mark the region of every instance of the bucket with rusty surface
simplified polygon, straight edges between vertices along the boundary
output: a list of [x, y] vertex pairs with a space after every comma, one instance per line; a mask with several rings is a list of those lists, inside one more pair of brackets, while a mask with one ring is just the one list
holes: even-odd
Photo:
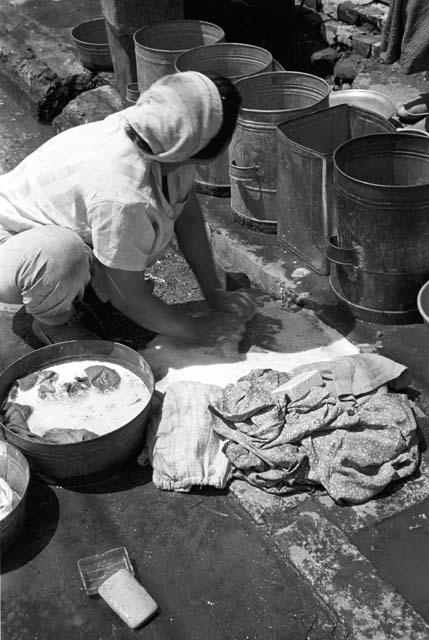
[[[246, 77], [272, 69], [274, 62], [270, 52], [262, 48], [256, 46], [238, 43], [220, 43], [212, 45], [197, 47], [183, 53], [176, 59], [175, 67], [177, 71], [197, 71], [203, 73], [214, 73], [225, 77], [234, 82]], [[195, 187], [198, 192], [218, 196], [230, 196], [230, 190], [228, 148], [212, 162], [196, 165], [195, 180]]]
[[278, 235], [280, 244], [293, 251], [313, 269], [324, 275], [329, 274], [329, 263], [325, 251], [327, 238], [335, 234], [333, 172], [333, 154], [338, 146], [350, 139], [371, 134], [396, 131], [394, 125], [381, 116], [359, 108], [347, 105], [339, 105], [310, 114], [279, 124], [277, 131], [278, 136], [279, 170], [277, 195]]
[[[144, 442], [147, 421], [150, 409], [150, 400], [136, 416], [126, 424], [112, 431], [86, 441], [63, 444], [54, 444], [15, 431], [0, 423], [4, 431], [7, 440], [24, 454], [32, 468], [43, 476], [67, 486], [95, 481], [109, 476], [122, 469], [128, 461], [139, 454]], [[100, 340], [76, 340], [43, 347], [23, 356], [8, 366], [0, 375], [0, 407], [6, 399], [12, 384], [17, 380], [31, 373], [47, 367], [78, 360], [94, 360], [121, 365], [132, 372], [144, 382], [152, 398], [154, 387], [154, 379], [151, 369], [143, 357], [133, 350], [119, 343]]]
[[233, 211], [240, 221], [249, 226], [265, 232], [277, 233], [277, 185], [278, 179], [277, 124], [313, 112], [328, 106], [329, 86], [323, 79], [300, 72], [279, 71], [260, 74], [240, 80], [236, 84], [242, 99], [237, 125], [229, 150], [231, 190], [231, 204]]
[[420, 288], [429, 278], [429, 138], [410, 134], [387, 133], [367, 136], [346, 142], [337, 149], [334, 155], [335, 204], [337, 223], [337, 234], [328, 241], [327, 254], [332, 264], [330, 285], [341, 306], [349, 310], [351, 314], [363, 320], [391, 324], [409, 323], [418, 320], [417, 297]]
[[196, 20], [168, 20], [146, 26], [136, 31], [134, 37], [138, 86], [141, 93], [145, 91], [150, 85], [161, 77], [175, 72], [175, 61], [178, 55], [187, 50], [198, 46], [212, 44], [222, 41], [225, 36], [224, 31], [218, 26], [212, 23]]

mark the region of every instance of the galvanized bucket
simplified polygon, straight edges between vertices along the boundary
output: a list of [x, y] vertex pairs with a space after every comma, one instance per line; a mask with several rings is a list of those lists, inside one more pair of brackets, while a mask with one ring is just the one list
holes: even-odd
[[418, 319], [416, 302], [419, 289], [429, 278], [429, 138], [410, 134], [389, 133], [367, 136], [349, 141], [339, 147], [334, 155], [335, 203], [338, 229], [337, 235], [328, 242], [327, 254], [333, 265], [331, 276], [331, 288], [342, 306], [346, 307], [353, 315], [366, 321], [393, 324], [409, 323]]
[[[245, 77], [273, 69], [274, 62], [270, 52], [262, 48], [251, 45], [236, 43], [220, 43], [212, 45], [197, 47], [183, 53], [176, 59], [175, 68], [180, 72], [193, 70], [205, 73], [215, 73], [223, 76], [235, 82]], [[221, 153], [213, 162], [197, 165], [195, 175], [195, 187], [198, 192], [218, 196], [230, 196], [229, 166], [228, 149]]]
[[20, 451], [10, 444], [6, 442], [0, 441], [0, 477], [6, 481], [14, 492], [16, 497], [16, 503], [12, 510], [4, 517], [0, 521], [0, 551], [3, 555], [8, 548], [16, 539], [21, 534], [25, 521], [25, 511], [28, 489], [30, 481], [30, 469], [27, 461]]
[[137, 83], [133, 82], [134, 83], [128, 83], [126, 86], [125, 103], [129, 106], [134, 106], [136, 103], [138, 99], [140, 94]]
[[328, 105], [329, 86], [325, 81], [315, 76], [298, 72], [281, 71], [260, 74], [238, 81], [236, 85], [242, 96], [242, 103], [235, 132], [229, 150], [231, 190], [231, 205], [234, 212], [241, 222], [264, 232], [277, 233], [277, 186], [278, 178], [277, 125], [293, 118], [322, 109]]
[[134, 37], [138, 86], [141, 93], [145, 91], [153, 82], [165, 75], [176, 72], [174, 64], [178, 55], [187, 50], [201, 45], [212, 44], [222, 41], [225, 36], [224, 31], [217, 25], [207, 22], [195, 20], [168, 20], [143, 27], [135, 32]]
[[282, 123], [278, 127], [279, 174], [277, 195], [278, 235], [280, 244], [293, 251], [313, 269], [324, 275], [328, 274], [330, 265], [325, 252], [327, 238], [335, 234], [333, 172], [333, 154], [338, 146], [350, 139], [371, 134], [396, 131], [394, 125], [381, 116], [359, 108], [346, 105], [340, 105]]

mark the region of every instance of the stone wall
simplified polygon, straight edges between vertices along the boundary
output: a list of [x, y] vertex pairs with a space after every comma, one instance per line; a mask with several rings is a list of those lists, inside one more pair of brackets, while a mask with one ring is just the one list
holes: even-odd
[[390, 0], [303, 0], [302, 6], [314, 13], [313, 19], [319, 23], [321, 35], [329, 46], [337, 49], [353, 51], [364, 58], [379, 57], [380, 53], [381, 32], [388, 13]]

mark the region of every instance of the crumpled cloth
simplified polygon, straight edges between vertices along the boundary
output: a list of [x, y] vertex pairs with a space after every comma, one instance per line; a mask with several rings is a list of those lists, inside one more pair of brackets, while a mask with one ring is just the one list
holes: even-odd
[[[225, 439], [224, 451], [234, 468], [234, 475], [270, 493], [286, 494], [301, 490], [310, 491], [321, 485], [338, 504], [358, 504], [371, 499], [391, 482], [412, 474], [419, 462], [417, 427], [412, 409], [405, 394], [388, 393], [384, 383], [402, 380], [406, 383], [406, 368], [380, 356], [368, 354], [341, 358], [330, 363], [321, 363], [330, 373], [343, 370], [350, 372], [341, 389], [345, 394], [345, 403], [326, 386], [312, 388], [304, 397], [289, 403], [286, 398], [269, 397], [270, 385], [268, 391], [260, 384], [256, 394], [254, 380], [262, 382], [264, 376], [252, 374], [239, 380], [237, 385], [227, 385], [220, 401], [211, 405], [211, 410], [217, 418], [213, 429]], [[351, 402], [350, 389], [367, 389], [370, 395], [360, 395]], [[251, 389], [251, 403], [241, 394], [246, 387]], [[363, 374], [365, 361], [369, 364], [369, 374], [366, 380]], [[385, 379], [388, 368], [396, 378]], [[370, 379], [377, 385], [368, 389]], [[356, 357], [356, 368], [351, 364]]]
[[213, 428], [215, 417], [208, 408], [209, 404], [219, 401], [222, 396], [222, 389], [214, 385], [208, 385], [196, 382], [186, 382], [182, 381], [171, 385], [166, 391], [163, 401], [159, 400], [158, 411], [154, 411], [148, 427], [146, 442], [147, 453], [153, 468], [153, 482], [158, 489], [187, 492], [194, 486], [211, 486], [224, 489], [231, 476], [232, 466], [222, 450], [223, 442]]
[[386, 23], [383, 30], [381, 51], [386, 52], [386, 63], [391, 64], [399, 60], [406, 75], [429, 70], [429, 0], [391, 0]]

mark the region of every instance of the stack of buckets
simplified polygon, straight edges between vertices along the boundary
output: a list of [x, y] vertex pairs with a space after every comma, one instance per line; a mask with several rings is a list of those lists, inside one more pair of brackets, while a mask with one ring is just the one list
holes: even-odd
[[225, 34], [218, 25], [194, 20], [171, 20], [142, 28], [134, 34], [137, 67], [138, 90], [144, 91], [158, 78], [169, 73], [193, 70], [226, 76], [235, 83], [242, 96], [242, 103], [235, 133], [228, 149], [213, 162], [196, 167], [195, 184], [198, 192], [220, 196], [231, 196], [231, 208], [240, 222], [259, 231], [277, 233], [280, 244], [293, 252], [314, 270], [330, 277], [331, 287], [338, 301], [357, 317], [374, 322], [405, 323], [415, 319], [417, 292], [429, 276], [429, 138], [396, 132], [395, 127], [386, 117], [351, 104], [329, 107], [330, 88], [324, 80], [308, 74], [283, 70], [266, 49], [245, 44], [224, 42]]

